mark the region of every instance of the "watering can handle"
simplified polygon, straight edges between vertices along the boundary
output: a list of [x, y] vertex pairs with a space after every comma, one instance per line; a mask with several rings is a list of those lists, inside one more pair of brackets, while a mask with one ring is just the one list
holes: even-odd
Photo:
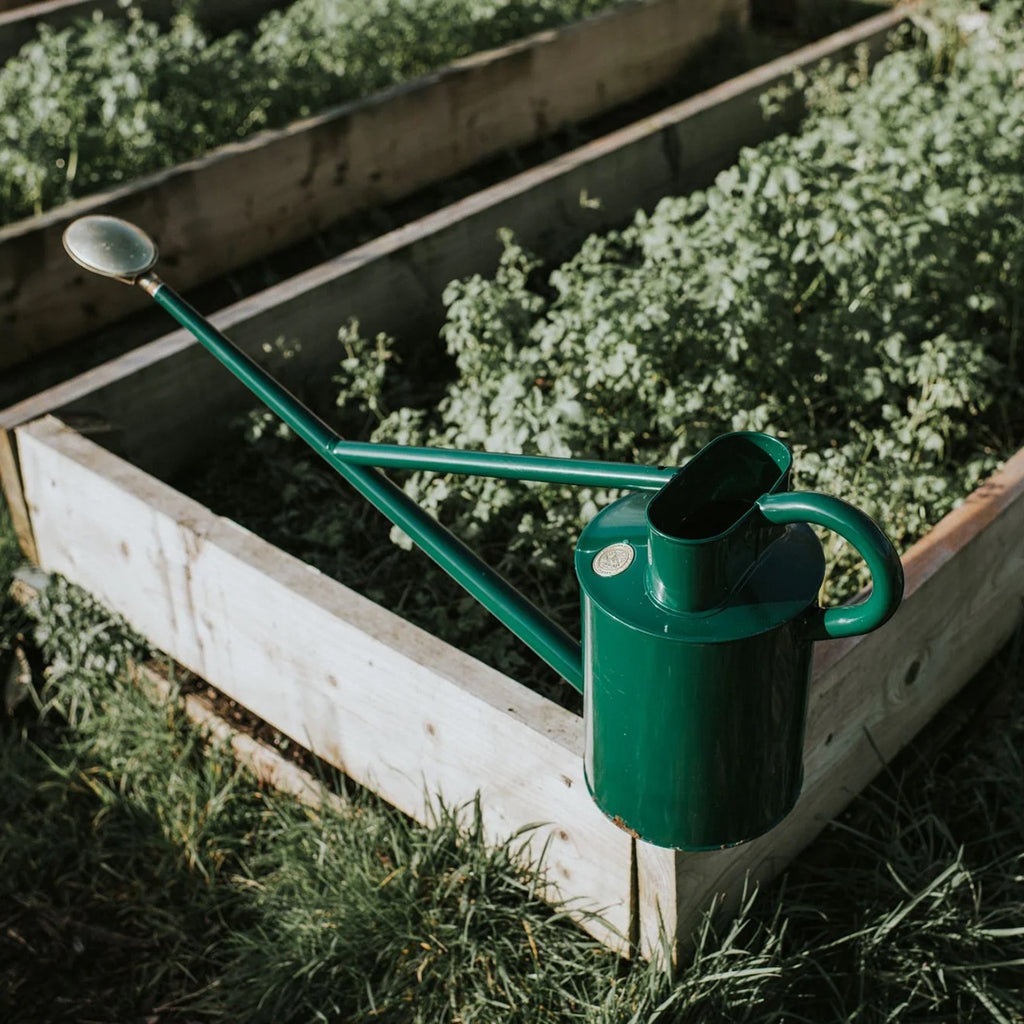
[[904, 578], [901, 561], [893, 545], [872, 519], [860, 510], [833, 496], [810, 492], [784, 492], [764, 495], [756, 501], [764, 517], [777, 524], [810, 523], [823, 526], [837, 533], [852, 544], [865, 560], [872, 575], [872, 590], [866, 601], [856, 605], [819, 610], [811, 625], [816, 638], [838, 638], [862, 634], [877, 628], [890, 618], [899, 606], [903, 594]]

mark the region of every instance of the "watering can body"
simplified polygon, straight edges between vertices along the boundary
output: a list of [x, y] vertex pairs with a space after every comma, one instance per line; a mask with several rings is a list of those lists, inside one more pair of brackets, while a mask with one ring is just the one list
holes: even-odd
[[[791, 454], [783, 443], [760, 433], [737, 433], [718, 438], [699, 453], [659, 493], [629, 495], [598, 514], [580, 536], [575, 555], [582, 600], [586, 779], [595, 801], [613, 821], [636, 837], [664, 847], [698, 851], [727, 847], [767, 832], [789, 812], [799, 796], [811, 657], [814, 639], [865, 632], [888, 618], [902, 594], [902, 570], [890, 544], [865, 515], [832, 497], [788, 492]], [[824, 573], [824, 552], [808, 521], [829, 525], [854, 541], [871, 564], [876, 591], [866, 605], [823, 611], [816, 602]]]

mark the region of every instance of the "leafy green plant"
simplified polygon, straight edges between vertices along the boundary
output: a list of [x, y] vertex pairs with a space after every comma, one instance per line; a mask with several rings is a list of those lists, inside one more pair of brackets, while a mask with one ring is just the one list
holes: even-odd
[[255, 80], [244, 68], [240, 34], [210, 42], [187, 14], [176, 17], [167, 33], [143, 19], [136, 9], [128, 9], [123, 21], [98, 16], [57, 32], [42, 23], [38, 36], [0, 69], [0, 128], [7, 142], [0, 154], [0, 214], [5, 222], [39, 212], [54, 205], [196, 155], [218, 143], [238, 138], [263, 124]]
[[[1021, 296], [1024, 283], [1024, 32], [1020, 3], [1006, 1], [964, 23], [961, 6], [941, 19], [941, 53], [921, 39], [876, 65], [825, 69], [803, 82], [810, 110], [801, 130], [748, 150], [706, 190], [664, 200], [621, 230], [589, 238], [571, 260], [548, 272], [508, 234], [498, 273], [450, 284], [444, 337], [454, 376], [436, 405], [409, 404], [395, 345], [388, 338], [362, 339], [353, 324], [344, 327], [339, 402], [346, 430], [380, 441], [679, 465], [714, 436], [730, 430], [763, 429], [787, 440], [796, 451], [796, 487], [833, 493], [865, 509], [905, 551], [1021, 443]], [[416, 473], [405, 489], [573, 630], [578, 596], [568, 568], [579, 527], [618, 492]], [[319, 517], [309, 488], [299, 482], [257, 527], [331, 572], [356, 551], [369, 572], [343, 579], [521, 679], [525, 661], [517, 642], [490, 628], [488, 615], [423, 567], [395, 573], [366, 512], [339, 518], [335, 496]], [[831, 538], [828, 601], [848, 600], [866, 581], [863, 566]], [[277, 437], [262, 463], [297, 481], [316, 474], [312, 461]], [[302, 518], [300, 536], [285, 527]]]
[[286, 10], [266, 15], [251, 36], [239, 31], [211, 40], [197, 24], [190, 4], [185, 4], [165, 32], [129, 5], [121, 18], [94, 17], [57, 31], [42, 23], [38, 36], [0, 69], [0, 131], [7, 143], [0, 151], [0, 223], [36, 214], [57, 204], [194, 157], [209, 149], [420, 75], [474, 51], [503, 44], [531, 32], [581, 18], [623, 0], [379, 0], [299, 0]]
[[[819, 80], [803, 130], [747, 151], [708, 190], [663, 202], [622, 231], [592, 238], [538, 288], [536, 262], [509, 238], [497, 277], [453, 283], [447, 291], [444, 337], [459, 374], [435, 412], [396, 412], [380, 421], [373, 439], [676, 464], [727, 430], [764, 429], [790, 441], [798, 452], [797, 485], [847, 496], [880, 520], [903, 547], [919, 537], [1019, 443], [1019, 296], [1024, 275], [1024, 177], [1020, 172], [1024, 119], [1024, 94], [1015, 89], [1024, 39], [1008, 20], [967, 39], [949, 73], [932, 82], [930, 53], [922, 48], [893, 54], [855, 89], [839, 88], [836, 73]], [[426, 506], [461, 529], [479, 531], [483, 522], [514, 523], [535, 564], [612, 496], [564, 488], [523, 489], [506, 484], [420, 475], [407, 488]], [[847, 567], [832, 582], [834, 597], [848, 597], [864, 579]]]

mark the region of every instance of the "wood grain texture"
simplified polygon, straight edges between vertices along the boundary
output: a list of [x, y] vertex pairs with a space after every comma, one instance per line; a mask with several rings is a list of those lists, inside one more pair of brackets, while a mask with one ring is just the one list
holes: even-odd
[[[767, 89], [823, 59], [841, 60], [863, 44], [879, 57], [890, 30], [904, 18], [896, 9], [836, 34], [418, 220], [216, 313], [210, 319], [244, 349], [260, 358], [288, 386], [300, 392], [338, 360], [337, 328], [354, 316], [365, 332], [422, 337], [436, 329], [443, 317], [440, 296], [450, 280], [474, 273], [492, 273], [500, 253], [498, 230], [510, 227], [525, 246], [548, 258], [575, 246], [588, 234], [628, 220], [638, 206], [650, 205], [666, 194], [706, 184], [716, 171], [733, 161], [739, 149], [785, 127], [786, 121], [765, 123], [757, 98]], [[185, 331], [177, 331], [1, 412], [0, 429], [7, 429], [51, 412], [105, 421], [112, 432], [107, 442], [127, 458], [159, 476], [172, 476], [233, 415], [252, 401]], [[302, 346], [294, 358], [283, 360], [261, 349], [281, 336]], [[580, 205], [582, 192], [601, 198], [600, 209]], [[116, 283], [96, 279], [110, 293], [129, 290]]]
[[0, 320], [8, 341], [0, 352], [0, 366], [11, 366], [137, 310], [146, 300], [139, 291], [114, 287], [74, 265], [63, 252], [61, 234], [74, 217], [101, 212], [136, 222], [155, 239], [178, 288], [188, 288], [310, 236], [344, 215], [399, 198], [501, 151], [547, 137], [561, 125], [580, 121], [640, 96], [669, 80], [689, 57], [721, 29], [745, 20], [746, 0], [639, 0], [631, 4], [452, 64], [434, 74], [216, 150], [200, 158], [0, 229], [0, 290], [7, 298]]
[[810, 695], [804, 757], [805, 783], [797, 807], [776, 829], [751, 843], [716, 854], [685, 854], [639, 846], [638, 863], [641, 933], [646, 954], [657, 953], [659, 914], [679, 951], [684, 951], [703, 914], [716, 897], [720, 913], [729, 913], [739, 898], [746, 877], [763, 882], [776, 874], [833, 819], [997, 651], [1024, 619], [1024, 449], [905, 554], [906, 592], [902, 607], [888, 624], [867, 636], [818, 645]]
[[29, 513], [22, 488], [15, 440], [7, 430], [0, 430], [0, 482], [22, 554], [34, 563], [39, 560], [34, 540]]
[[25, 492], [35, 532], [40, 565], [87, 588], [168, 654], [285, 734], [420, 821], [429, 821], [437, 798], [454, 808], [480, 796], [488, 836], [497, 841], [535, 824], [528, 841], [534, 857], [544, 852], [551, 897], [572, 900], [585, 928], [624, 953], [630, 924], [631, 839], [606, 820], [590, 799], [582, 774], [582, 720], [165, 486], [49, 417], [17, 430]]

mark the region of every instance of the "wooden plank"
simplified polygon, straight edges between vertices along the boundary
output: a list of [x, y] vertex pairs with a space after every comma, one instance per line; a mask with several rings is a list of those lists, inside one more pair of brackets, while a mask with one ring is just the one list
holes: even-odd
[[0, 482], [22, 553], [34, 563], [38, 560], [28, 509], [23, 493], [15, 443], [10, 432], [0, 429]]
[[[288, 385], [301, 391], [337, 359], [336, 329], [351, 317], [358, 318], [366, 331], [426, 336], [441, 322], [440, 295], [450, 280], [476, 272], [491, 273], [499, 256], [498, 229], [510, 226], [527, 246], [545, 256], [564, 252], [590, 233], [627, 220], [638, 205], [653, 204], [660, 196], [706, 183], [715, 172], [733, 161], [739, 148], [781, 129], [788, 122], [765, 123], [757, 97], [792, 74], [823, 59], [840, 60], [863, 44], [880, 56], [889, 33], [903, 18], [902, 11], [890, 11], [762, 67], [427, 216], [223, 310], [211, 318], [247, 351], [263, 358], [262, 346], [280, 337], [301, 341], [301, 351], [289, 361], [266, 356], [267, 365]], [[200, 444], [208, 444], [226, 419], [252, 400], [184, 331], [177, 331], [1, 412], [0, 429], [7, 429], [50, 412], [96, 418], [110, 424], [109, 446], [160, 477], [176, 473]], [[603, 200], [600, 209], [580, 205], [582, 192]], [[109, 292], [130, 291], [122, 285], [96, 279]]]
[[[129, 672], [140, 689], [160, 707], [172, 702], [177, 703], [188, 719], [212, 740], [229, 745], [238, 763], [246, 767], [259, 782], [291, 796], [304, 805], [317, 809], [325, 805], [340, 811], [344, 806], [344, 801], [310, 773], [276, 749], [223, 718], [211, 700], [203, 694], [179, 692], [174, 682], [181, 670], [169, 663], [156, 668], [153, 663], [143, 664], [129, 661]], [[34, 567], [22, 567], [15, 572], [9, 595], [19, 604], [34, 613], [53, 576]]]
[[[41, 23], [59, 31], [81, 19], [89, 19], [99, 12], [106, 18], [124, 17], [124, 7], [120, 0], [46, 0], [36, 3], [25, 3], [20, 0], [0, 0], [0, 63], [5, 62], [25, 44], [36, 37]], [[272, 9], [287, 6], [288, 0], [202, 0], [197, 10], [197, 20], [211, 33], [220, 34], [234, 28], [242, 28], [253, 24]], [[133, 6], [140, 10], [146, 19], [162, 24], [168, 24], [171, 17], [180, 7], [180, 0], [135, 0]]]
[[199, 158], [0, 229], [0, 293], [7, 299], [0, 320], [7, 338], [0, 355], [0, 367], [16, 364], [135, 311], [146, 301], [139, 291], [113, 287], [68, 261], [61, 244], [62, 231], [73, 218], [98, 211], [140, 223], [156, 240], [179, 288], [188, 288], [310, 236], [346, 214], [397, 199], [501, 151], [547, 137], [561, 125], [580, 121], [640, 96], [669, 80], [694, 53], [723, 27], [744, 21], [747, 0], [639, 0], [571, 25], [454, 63], [434, 74], [217, 150]]
[[639, 907], [642, 941], [648, 955], [657, 950], [659, 915], [684, 948], [713, 897], [719, 897], [721, 913], [732, 911], [746, 877], [763, 881], [775, 875], [832, 820], [999, 649], [1024, 616], [1024, 449], [905, 554], [906, 594], [902, 607], [884, 628], [864, 637], [818, 645], [810, 698], [805, 749], [805, 782], [798, 806], [778, 828], [757, 840], [721, 854], [679, 854], [638, 844]]
[[488, 835], [499, 840], [535, 822], [530, 848], [535, 857], [545, 848], [551, 898], [572, 899], [586, 929], [624, 953], [630, 924], [631, 839], [605, 819], [588, 796], [582, 769], [582, 720], [358, 595], [131, 466], [50, 417], [17, 430], [22, 470], [41, 566], [87, 588], [163, 650], [266, 721], [418, 820], [429, 820], [435, 795], [455, 807], [480, 795]]
[[17, 11], [30, 6], [29, 0], [0, 0], [0, 12]]

